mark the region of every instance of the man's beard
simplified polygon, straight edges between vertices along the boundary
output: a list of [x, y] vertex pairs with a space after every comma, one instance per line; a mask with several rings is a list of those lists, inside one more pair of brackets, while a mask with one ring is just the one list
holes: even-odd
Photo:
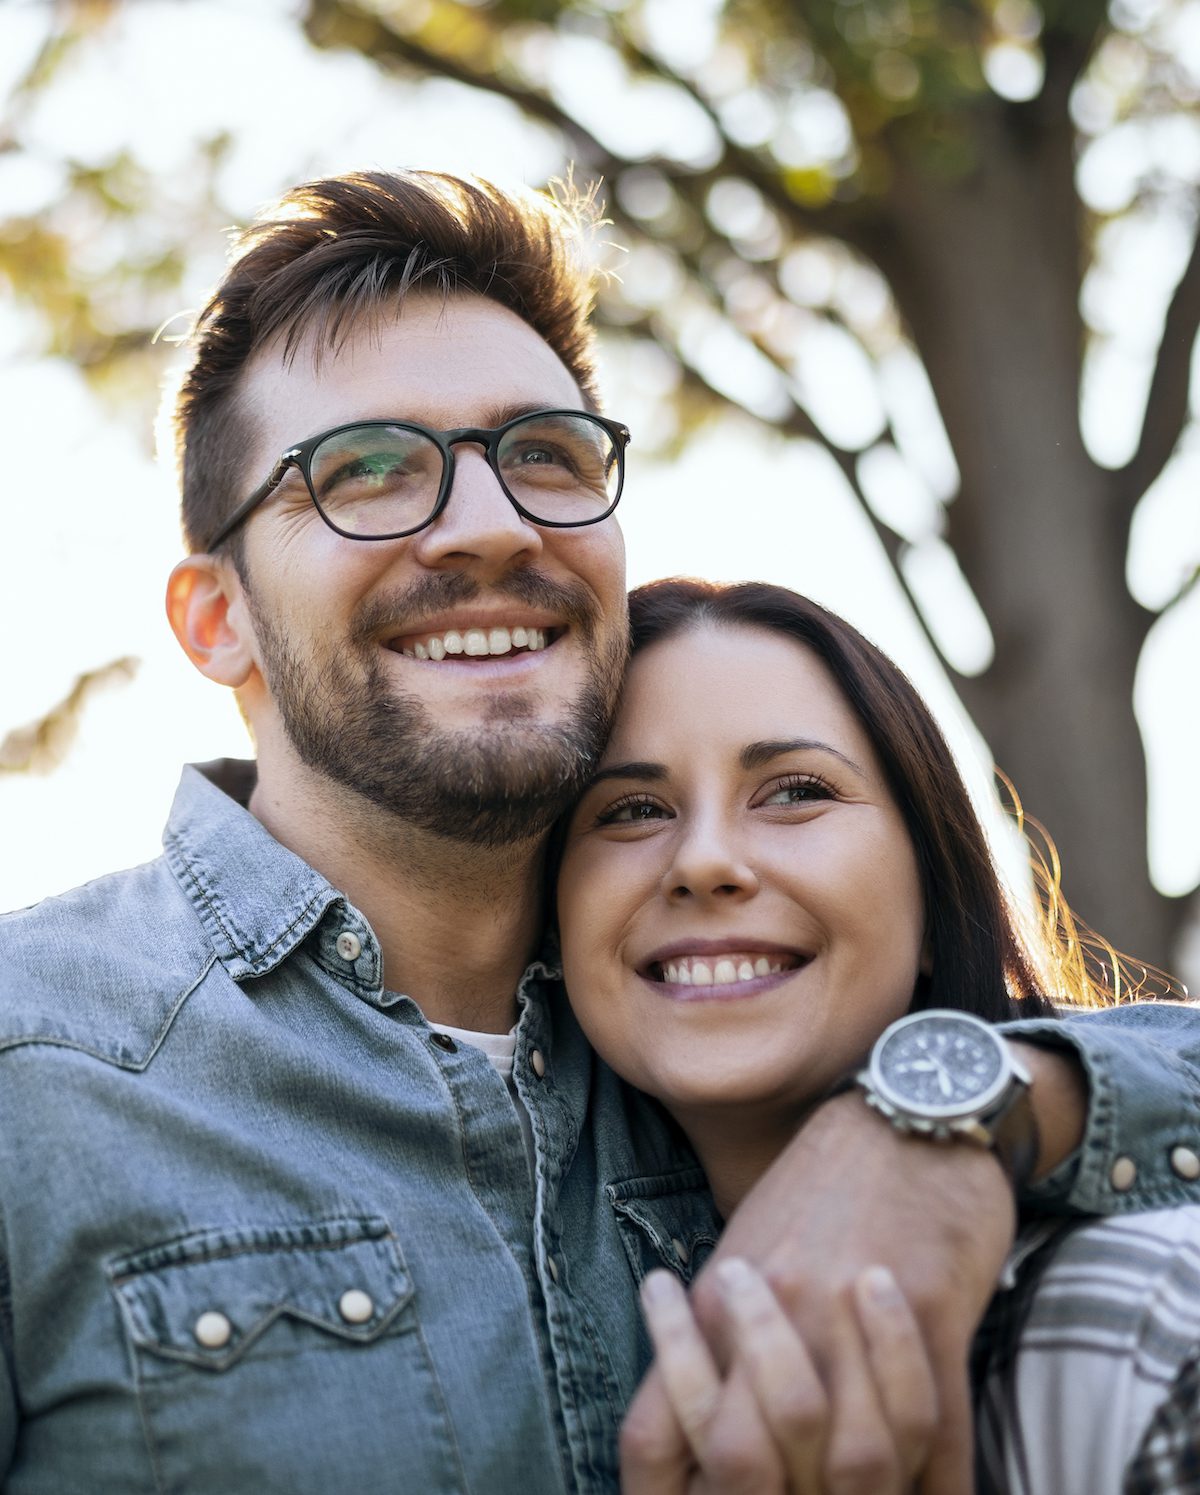
[[291, 744], [307, 767], [345, 786], [385, 812], [421, 830], [474, 846], [497, 848], [541, 836], [574, 801], [593, 770], [606, 739], [625, 663], [626, 639], [622, 629], [605, 645], [598, 643], [596, 610], [582, 588], [560, 586], [535, 573], [516, 572], [489, 590], [564, 617], [582, 641], [588, 672], [585, 684], [557, 723], [536, 723], [531, 698], [517, 693], [494, 705], [494, 722], [472, 730], [443, 731], [421, 701], [398, 691], [379, 655], [381, 633], [392, 620], [428, 615], [480, 595], [480, 587], [463, 574], [425, 578], [400, 596], [373, 598], [352, 617], [347, 646], [318, 660], [301, 655], [247, 587], [247, 598], [263, 654], [265, 678]]

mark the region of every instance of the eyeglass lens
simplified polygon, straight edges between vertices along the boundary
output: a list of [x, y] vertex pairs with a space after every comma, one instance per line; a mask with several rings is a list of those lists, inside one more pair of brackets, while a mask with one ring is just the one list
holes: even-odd
[[[342, 430], [322, 441], [312, 452], [309, 465], [312, 490], [320, 508], [339, 529], [355, 535], [386, 535], [419, 527], [435, 512], [445, 465], [440, 447], [426, 435], [399, 425], [371, 424]], [[586, 414], [535, 414], [517, 421], [502, 435], [495, 455], [498, 474], [505, 490], [532, 518], [560, 524], [586, 523], [606, 513], [616, 498], [621, 471], [616, 444], [606, 429]]]

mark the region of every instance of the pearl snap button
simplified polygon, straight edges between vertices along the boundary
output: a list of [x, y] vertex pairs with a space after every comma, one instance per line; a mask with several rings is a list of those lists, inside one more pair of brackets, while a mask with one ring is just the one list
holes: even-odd
[[1131, 1158], [1123, 1156], [1116, 1159], [1110, 1171], [1110, 1182], [1113, 1189], [1119, 1192], [1126, 1192], [1133, 1187], [1137, 1176], [1137, 1166]]
[[559, 1272], [553, 1256], [547, 1257], [549, 1275], [554, 1283], [557, 1284], [559, 1279]]
[[531, 1066], [536, 1076], [540, 1079], [544, 1077], [546, 1067], [544, 1058], [539, 1049], [533, 1049], [530, 1054], [530, 1060]]
[[361, 952], [361, 942], [358, 936], [351, 930], [344, 930], [338, 936], [336, 942], [336, 948], [339, 955], [348, 962], [356, 961]]
[[689, 1250], [680, 1238], [674, 1237], [671, 1242], [675, 1255], [681, 1265], [686, 1265], [689, 1259]]
[[375, 1306], [371, 1297], [365, 1292], [359, 1289], [349, 1289], [341, 1295], [338, 1305], [339, 1312], [345, 1323], [360, 1324], [367, 1322], [374, 1314]]
[[220, 1349], [228, 1344], [232, 1336], [232, 1324], [226, 1315], [217, 1311], [206, 1311], [198, 1317], [193, 1327], [193, 1333], [196, 1340], [202, 1347], [210, 1349]]
[[1171, 1166], [1176, 1175], [1187, 1181], [1193, 1181], [1200, 1177], [1200, 1157], [1192, 1149], [1182, 1146], [1177, 1146], [1172, 1151], [1170, 1155]]

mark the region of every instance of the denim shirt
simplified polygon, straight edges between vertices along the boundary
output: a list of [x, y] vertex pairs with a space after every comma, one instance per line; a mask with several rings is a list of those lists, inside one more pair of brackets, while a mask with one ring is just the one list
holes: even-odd
[[687, 1276], [715, 1240], [717, 1224], [700, 1169], [674, 1130], [594, 1059], [548, 967], [535, 964], [522, 980], [514, 1081], [530, 1115], [537, 1161], [532, 1175], [512, 1097], [482, 1051], [437, 1040], [413, 1000], [385, 988], [377, 940], [359, 912], [213, 783], [187, 769], [166, 832], [164, 857], [0, 920], [0, 1483], [9, 1495], [227, 1495], [519, 1491], [526, 1495], [615, 1490], [618, 1421], [649, 1355], [635, 1302], [636, 1280], [650, 1265], [669, 1264]]
[[[434, 1035], [413, 999], [385, 988], [378, 943], [363, 917], [325, 880], [275, 841], [244, 808], [250, 769], [216, 764], [208, 777], [186, 769], [158, 860], [0, 920], [0, 1472], [7, 1495], [237, 1495], [395, 1492], [615, 1491], [616, 1427], [649, 1354], [633, 1295], [644, 1271], [664, 1265], [688, 1281], [713, 1247], [719, 1224], [693, 1156], [658, 1108], [622, 1087], [586, 1046], [549, 965], [533, 965], [521, 983], [514, 1079], [530, 1117], [537, 1158], [531, 1179], [517, 1115], [502, 1080], [482, 1053]], [[1193, 1012], [1162, 1006], [1015, 1027], [1023, 1037], [1076, 1049], [1089, 1075], [1093, 1099], [1085, 1143], [1074, 1163], [1034, 1191], [1043, 1207], [1106, 1212], [1200, 1199], [1179, 1149], [1199, 1148], [1200, 1026]]]

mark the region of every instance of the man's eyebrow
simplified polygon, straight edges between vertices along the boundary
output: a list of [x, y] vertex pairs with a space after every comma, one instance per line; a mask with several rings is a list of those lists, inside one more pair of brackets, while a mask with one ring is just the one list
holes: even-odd
[[598, 769], [589, 782], [589, 788], [598, 783], [614, 779], [628, 779], [661, 781], [667, 778], [667, 770], [664, 764], [635, 760], [611, 765]]
[[761, 767], [777, 757], [797, 751], [815, 750], [827, 753], [837, 758], [864, 779], [869, 778], [865, 770], [838, 749], [821, 740], [804, 738], [769, 740], [750, 743], [741, 750], [740, 757], [741, 766], [748, 770]]

